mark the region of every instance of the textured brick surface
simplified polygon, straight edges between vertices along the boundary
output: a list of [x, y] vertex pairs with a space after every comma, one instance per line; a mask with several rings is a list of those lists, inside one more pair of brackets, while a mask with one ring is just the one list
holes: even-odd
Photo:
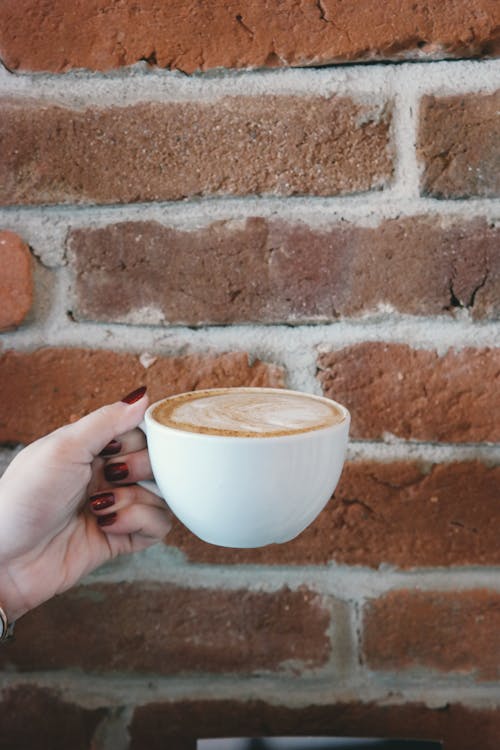
[[373, 461], [355, 461], [346, 464], [334, 497], [313, 524], [292, 542], [250, 550], [229, 550], [204, 544], [177, 522], [165, 541], [167, 545], [180, 548], [191, 561], [218, 564], [324, 565], [331, 561], [341, 564], [378, 567], [385, 564], [406, 568], [426, 566], [500, 565], [500, 553], [497, 524], [491, 522], [498, 514], [498, 501], [500, 482], [500, 467], [489, 467], [477, 461], [459, 462], [429, 466], [413, 462], [378, 463]]
[[278, 694], [276, 704], [272, 705], [259, 701], [211, 701], [160, 702], [143, 705], [136, 709], [130, 724], [131, 742], [130, 750], [166, 750], [195, 750], [195, 741], [187, 737], [274, 736], [314, 736], [440, 739], [445, 741], [444, 750], [498, 750], [498, 738], [500, 734], [500, 711], [496, 709], [474, 709], [451, 703], [432, 708], [419, 703], [383, 705], [356, 702], [306, 706], [302, 708], [285, 707], [285, 694]]
[[245, 353], [231, 353], [220, 355], [190, 355], [182, 357], [158, 357], [146, 370], [140, 362], [140, 355], [119, 353], [109, 351], [66, 348], [44, 348], [33, 352], [6, 351], [0, 355], [0, 379], [9, 396], [0, 403], [0, 442], [17, 442], [26, 443], [105, 404], [119, 399], [139, 385], [147, 385], [151, 402], [175, 393], [210, 387], [235, 386], [283, 386], [284, 377], [282, 369], [274, 365], [267, 365], [257, 360], [251, 364]]
[[354, 192], [383, 187], [391, 179], [392, 159], [390, 152], [390, 107], [382, 101], [370, 105], [339, 97], [256, 96], [252, 97], [227, 97], [208, 104], [197, 103], [139, 104], [133, 106], [73, 110], [41, 102], [3, 101], [0, 122], [0, 204], [85, 203], [123, 203], [139, 201], [172, 200], [207, 194], [238, 195], [261, 193], [288, 195], [299, 193], [322, 195]]
[[0, 265], [1, 269], [0, 278], [0, 331], [17, 326], [24, 320], [32, 305], [33, 295], [32, 258], [28, 247], [19, 236], [12, 232], [0, 230]]
[[68, 241], [68, 253], [74, 276], [74, 313], [77, 317], [106, 321], [161, 323], [218, 324], [254, 321], [266, 323], [330, 321], [339, 316], [357, 316], [389, 306], [402, 313], [422, 315], [448, 314], [466, 307], [476, 319], [500, 316], [500, 230], [491, 226], [483, 219], [467, 221], [419, 217], [385, 221], [373, 229], [342, 222], [325, 231], [308, 225], [254, 217], [245, 221], [219, 221], [197, 231], [182, 231], [154, 222], [127, 222], [96, 229], [72, 229]]
[[424, 168], [422, 176], [422, 192], [440, 198], [459, 198], [473, 196], [491, 197], [500, 195], [500, 91], [490, 95], [483, 94], [440, 98], [431, 96], [424, 97], [421, 108], [418, 150]]
[[[113, 585], [99, 584], [77, 588], [47, 603], [25, 616], [19, 624], [16, 641], [0, 652], [0, 665], [10, 664], [23, 671], [72, 668], [97, 671], [144, 672], [164, 675], [184, 673], [253, 673], [286, 669], [286, 663], [293, 659], [294, 668], [305, 669], [322, 666], [330, 656], [329, 628], [331, 604], [326, 608], [317, 594], [306, 589], [291, 591], [285, 588], [272, 593], [207, 589], [184, 589], [168, 584], [138, 582]], [[336, 603], [335, 611], [341, 621], [345, 618], [343, 604]]]
[[363, 651], [367, 665], [372, 668], [397, 671], [422, 667], [473, 676], [478, 680], [498, 680], [500, 676], [500, 596], [497, 592], [484, 590], [455, 592], [402, 591], [393, 591], [366, 605], [364, 615]]
[[65, 750], [94, 750], [96, 746], [93, 741], [97, 727], [106, 714], [105, 708], [88, 709], [65, 701], [59, 691], [51, 690], [34, 685], [27, 684], [7, 689], [0, 697], [0, 724], [1, 728], [0, 747], [4, 750]]
[[496, 416], [500, 411], [500, 391], [498, 384], [500, 369], [500, 350], [495, 348], [450, 350], [441, 356], [437, 352], [411, 348], [400, 344], [367, 342], [332, 352], [321, 353], [318, 359], [318, 376], [325, 394], [347, 406], [352, 413], [351, 432], [352, 437], [379, 439], [387, 433], [406, 439], [422, 441], [474, 442], [500, 441], [500, 427]]
[[383, 3], [372, 0], [341, 1], [335, 0], [301, 3], [285, 0], [279, 3], [261, 0], [246, 3], [235, 0], [210, 0], [206, 2], [145, 0], [117, 3], [106, 0], [97, 0], [91, 4], [78, 0], [69, 6], [62, 0], [54, 0], [49, 4], [28, 0], [4, 0], [0, 7], [0, 53], [10, 69], [62, 71], [84, 67], [103, 71], [147, 59], [151, 64], [190, 72], [218, 67], [227, 67], [323, 64], [339, 61], [414, 58], [466, 57], [498, 51], [500, 14], [496, 0], [455, 0], [444, 4], [438, 0], [387, 0]]

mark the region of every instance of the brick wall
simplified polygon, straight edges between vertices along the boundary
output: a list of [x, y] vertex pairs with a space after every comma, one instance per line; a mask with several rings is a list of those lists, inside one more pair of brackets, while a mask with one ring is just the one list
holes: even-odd
[[446, 750], [497, 750], [500, 740], [500, 587], [499, 583], [500, 393], [500, 9], [494, 0], [355, 2], [159, 2], [155, 0], [40, 3], [8, 0], [0, 6], [0, 248], [1, 344], [0, 467], [7, 465], [19, 445], [146, 382], [153, 398], [194, 388], [224, 385], [281, 385], [334, 397], [352, 409], [352, 436], [346, 467], [334, 497], [312, 527], [287, 545], [243, 552], [209, 547], [176, 523], [165, 544], [97, 572], [72, 591], [29, 614], [19, 624], [17, 642], [0, 652], [0, 747], [193, 750], [195, 736], [297, 734], [443, 738]]

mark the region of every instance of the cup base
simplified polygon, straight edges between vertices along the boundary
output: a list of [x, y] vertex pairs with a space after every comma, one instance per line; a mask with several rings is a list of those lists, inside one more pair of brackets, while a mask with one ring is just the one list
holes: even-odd
[[194, 535], [203, 542], [226, 549], [256, 549], [277, 544], [281, 544], [289, 542], [296, 538], [298, 534], [288, 535], [282, 538], [258, 542], [239, 541], [230, 543], [227, 541], [222, 541], [197, 534]]

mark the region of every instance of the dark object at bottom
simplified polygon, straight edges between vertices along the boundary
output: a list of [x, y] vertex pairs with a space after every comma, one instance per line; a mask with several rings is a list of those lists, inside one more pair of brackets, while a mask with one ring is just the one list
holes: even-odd
[[367, 739], [319, 737], [274, 737], [272, 738], [226, 738], [203, 740], [198, 740], [197, 750], [442, 750], [442, 743], [435, 741], [408, 739]]

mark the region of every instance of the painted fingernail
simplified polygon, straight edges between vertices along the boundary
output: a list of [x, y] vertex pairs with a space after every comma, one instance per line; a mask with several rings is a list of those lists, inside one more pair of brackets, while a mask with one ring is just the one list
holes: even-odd
[[99, 526], [110, 526], [116, 521], [118, 513], [114, 512], [113, 513], [107, 514], [106, 515], [97, 517], [97, 522]]
[[93, 511], [100, 511], [112, 506], [115, 502], [115, 498], [113, 493], [102, 493], [94, 495], [90, 498], [90, 505]]
[[129, 470], [127, 465], [124, 461], [119, 463], [113, 463], [107, 464], [104, 468], [104, 475], [107, 481], [112, 482], [119, 481], [123, 480], [127, 478], [129, 474]]
[[105, 457], [115, 455], [119, 453], [122, 449], [122, 445], [120, 441], [114, 439], [110, 441], [100, 453], [99, 456]]
[[142, 398], [146, 392], [147, 388], [145, 385], [136, 389], [120, 400], [125, 403], [129, 404], [129, 405], [134, 403]]

